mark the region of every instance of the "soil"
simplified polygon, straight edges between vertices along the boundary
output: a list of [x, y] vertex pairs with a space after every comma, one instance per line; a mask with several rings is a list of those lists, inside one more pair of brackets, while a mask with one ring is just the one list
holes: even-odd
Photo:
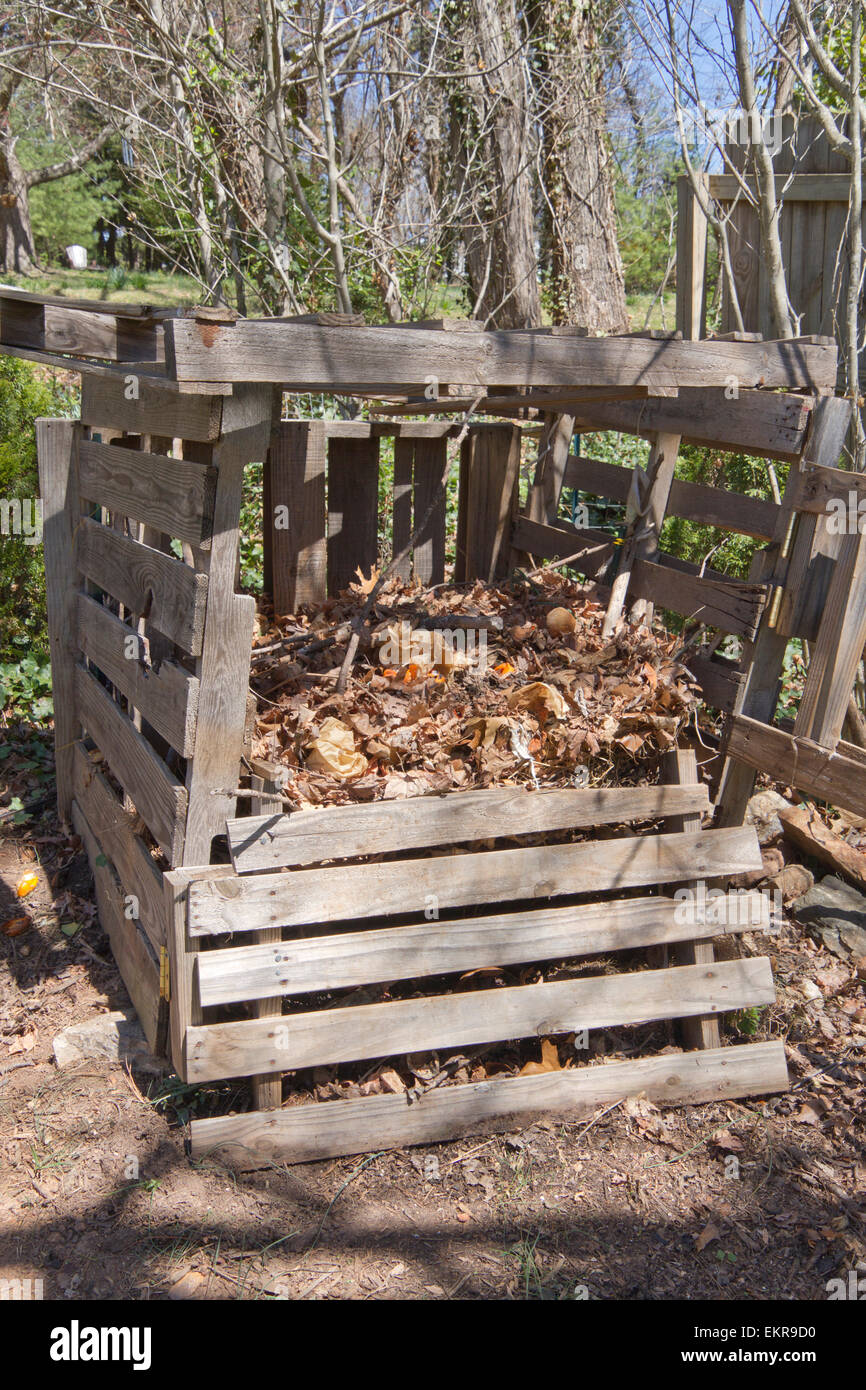
[[[745, 935], [743, 950], [773, 957], [779, 1002], [757, 1019], [739, 1019], [759, 1037], [785, 1038], [793, 1087], [787, 1095], [752, 1101], [659, 1109], [639, 1097], [571, 1122], [543, 1121], [518, 1133], [315, 1164], [236, 1174], [211, 1161], [192, 1163], [184, 1146], [189, 1115], [245, 1109], [250, 1103], [244, 1082], [196, 1091], [170, 1076], [132, 1075], [120, 1064], [89, 1062], [59, 1071], [51, 1044], [60, 1029], [129, 1003], [96, 916], [89, 873], [81, 847], [45, 812], [0, 834], [0, 923], [25, 911], [31, 926], [15, 938], [0, 934], [0, 1278], [42, 1278], [45, 1299], [715, 1299], [827, 1299], [827, 1281], [866, 1267], [866, 1000], [855, 962], [841, 962], [812, 941], [791, 917], [774, 936]], [[22, 901], [15, 896], [16, 884], [32, 868], [40, 885]]]

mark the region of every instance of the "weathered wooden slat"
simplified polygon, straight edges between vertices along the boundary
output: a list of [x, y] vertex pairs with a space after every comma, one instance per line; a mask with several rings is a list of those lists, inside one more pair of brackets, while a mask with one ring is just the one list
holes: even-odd
[[[394, 441], [393, 493], [392, 516], [392, 556], [397, 557], [408, 545], [413, 532], [412, 505], [414, 461], [414, 440], [398, 436]], [[408, 552], [399, 563], [395, 572], [404, 580], [410, 578], [412, 566], [412, 555]]]
[[72, 802], [72, 819], [74, 828], [85, 846], [94, 880], [100, 923], [110, 942], [112, 953], [137, 1014], [149, 1046], [154, 1053], [159, 1050], [160, 1012], [159, 966], [136, 922], [125, 917], [125, 905], [114, 876], [98, 841], [77, 801]]
[[826, 748], [834, 749], [841, 735], [857, 671], [866, 643], [866, 535], [858, 530], [844, 536], [822, 615], [817, 640], [813, 647], [795, 723], [795, 735], [808, 737]]
[[215, 470], [197, 463], [85, 440], [80, 447], [80, 491], [82, 497], [152, 527], [160, 533], [200, 546], [209, 544], [212, 531]]
[[446, 495], [440, 486], [447, 460], [447, 439], [421, 439], [415, 440], [413, 490], [413, 528], [420, 526], [429, 509], [433, 507], [428, 523], [418, 536], [413, 552], [413, 566], [416, 577], [424, 585], [443, 583], [445, 575]]
[[132, 829], [132, 818], [126, 811], [97, 765], [92, 762], [80, 741], [73, 746], [73, 785], [75, 801], [83, 812], [94, 835], [112, 861], [119, 880], [126, 891], [137, 899], [139, 904], [138, 919], [156, 952], [166, 941], [165, 911], [162, 874], [140, 836]]
[[274, 927], [421, 912], [434, 900], [440, 908], [612, 890], [744, 872], [760, 866], [760, 852], [752, 826], [692, 835], [645, 835], [538, 848], [525, 848], [367, 865], [242, 876], [212, 882], [190, 883], [188, 927], [193, 936]]
[[219, 434], [222, 415], [223, 397], [215, 394], [181, 394], [164, 386], [139, 378], [135, 384], [135, 395], [127, 396], [128, 385], [122, 376], [108, 377], [84, 370], [82, 375], [81, 420], [93, 428], [112, 426], [125, 429], [131, 433], [159, 435], [205, 442], [215, 440]]
[[195, 1082], [263, 1072], [398, 1055], [451, 1046], [472, 1046], [503, 1039], [562, 1033], [700, 1014], [716, 1013], [773, 1003], [775, 992], [769, 960], [765, 957], [719, 963], [709, 968], [701, 965], [502, 988], [288, 1015], [275, 1019], [201, 1025], [187, 1029], [185, 1048], [187, 1076]]
[[[708, 1050], [718, 1048], [721, 1042], [718, 1018], [706, 1015], [693, 1015], [679, 1021], [686, 1046]], [[693, 748], [677, 748], [669, 751], [664, 757], [663, 768], [670, 781], [680, 785], [696, 785], [699, 779], [696, 755]], [[712, 941], [705, 939], [708, 934], [699, 932], [693, 939], [681, 941], [675, 947], [674, 958], [679, 965], [702, 965], [708, 969], [712, 967], [715, 959]], [[700, 816], [691, 813], [671, 817], [666, 823], [666, 828], [673, 832], [699, 833], [701, 828]], [[696, 897], [702, 885], [694, 881], [689, 887]]]
[[345, 858], [504, 836], [516, 836], [572, 827], [625, 823], [679, 813], [707, 811], [708, 798], [705, 786], [686, 788], [660, 785], [622, 788], [590, 788], [532, 791], [521, 788], [498, 788], [410, 798], [397, 802], [348, 805], [298, 813], [241, 818], [229, 821], [227, 827], [232, 862], [239, 873], [321, 863], [328, 859]]
[[200, 680], [195, 755], [188, 763], [186, 777], [189, 806], [183, 849], [183, 864], [210, 864], [213, 840], [236, 810], [236, 790], [244, 740], [249, 682], [249, 663], [256, 609], [254, 596], [235, 593], [239, 559], [239, 527], [245, 464], [264, 459], [271, 433], [273, 406], [272, 392], [260, 388], [240, 386], [223, 407], [223, 436], [213, 448], [212, 460], [217, 472], [212, 548], [202, 556], [207, 569], [207, 617], [196, 674]]
[[759, 386], [816, 389], [835, 387], [837, 354], [834, 344], [783, 341], [754, 343], [658, 341], [635, 338], [564, 338], [503, 331], [454, 333], [393, 328], [333, 328], [250, 320], [223, 327], [178, 319], [165, 321], [167, 366], [177, 380], [281, 382], [300, 389], [326, 381], [337, 391], [342, 383], [426, 381], [433, 375], [441, 382], [454, 381], [474, 385], [566, 385], [723, 386], [733, 375], [742, 389]]
[[577, 528], [566, 522], [558, 522], [553, 526], [541, 524], [519, 515], [512, 530], [512, 545], [515, 550], [528, 553], [536, 559], [563, 559], [572, 555], [580, 555], [572, 567], [579, 572], [593, 577], [601, 573], [610, 562], [616, 548], [614, 539], [609, 532], [591, 528]]
[[[628, 403], [594, 404], [578, 411], [575, 426], [580, 433], [595, 430], [615, 430], [647, 437], [659, 432], [679, 433], [686, 444], [715, 446], [765, 457], [792, 460], [799, 456], [803, 448], [813, 402], [804, 396], [745, 390], [741, 390], [737, 400], [729, 399], [722, 388], [683, 388], [676, 399]], [[691, 345], [696, 352], [708, 344]]]
[[196, 957], [199, 998], [202, 1006], [266, 998], [276, 994], [293, 996], [338, 988], [546, 960], [574, 957], [696, 939], [748, 930], [766, 930], [770, 923], [766, 898], [755, 891], [709, 899], [703, 913], [697, 904], [663, 897], [630, 899], [587, 905], [451, 920], [443, 919], [422, 925], [380, 928], [266, 944], [202, 952]]
[[106, 676], [164, 739], [184, 757], [190, 756], [194, 750], [199, 681], [176, 662], [164, 661], [156, 668], [149, 665], [148, 642], [97, 601], [83, 594], [77, 594], [77, 641], [80, 652]]
[[378, 557], [378, 506], [379, 438], [372, 437], [367, 440], [332, 438], [328, 444], [328, 532], [327, 543], [328, 595], [335, 596], [357, 579], [357, 568], [368, 576]]
[[[774, 502], [674, 478], [670, 491], [667, 514], [759, 539], [768, 539], [772, 537], [779, 508]], [[565, 473], [564, 485], [622, 502], [626, 502], [631, 482], [632, 470], [621, 466], [579, 456], [570, 456]]]
[[13, 298], [0, 292], [0, 343], [76, 357], [90, 357], [113, 361], [155, 363], [164, 361], [164, 342], [161, 322], [138, 315], [130, 317], [91, 311], [77, 304], [41, 303]]
[[814, 466], [798, 477], [799, 486], [794, 501], [796, 510], [820, 515], [827, 512], [829, 503], [841, 501], [845, 507], [846, 515], [850, 511], [852, 518], [862, 518], [864, 509], [860, 509], [860, 505], [866, 497], [866, 475], [842, 469]]
[[727, 746], [728, 755], [772, 776], [774, 780], [792, 785], [804, 792], [860, 815], [866, 815], [866, 780], [862, 761], [838, 751], [834, 752], [805, 738], [797, 738], [783, 731], [742, 715], [733, 715]]
[[[779, 174], [776, 178], [776, 197], [785, 201], [848, 202], [850, 187], [850, 180], [847, 175], [838, 173], [798, 173], [793, 175]], [[723, 204], [744, 196], [741, 180], [734, 174], [713, 174], [708, 177], [711, 197]], [[754, 179], [745, 179], [745, 183], [752, 198], [757, 199], [757, 191]]]
[[574, 417], [572, 413], [559, 413], [546, 416], [538, 447], [534, 476], [527, 503], [526, 512], [532, 521], [554, 525], [558, 514], [560, 497], [571, 456], [569, 452], [573, 433]]
[[294, 613], [301, 604], [322, 604], [326, 596], [326, 571], [325, 430], [323, 421], [279, 421], [272, 431], [268, 464], [270, 472], [269, 513], [263, 520], [264, 527], [272, 529], [273, 596], [276, 614]]
[[197, 655], [201, 649], [208, 579], [172, 556], [133, 540], [87, 517], [81, 519], [76, 536], [76, 565], [88, 579], [139, 617], [146, 617], [153, 626], [192, 655]]
[[735, 580], [723, 581], [693, 576], [663, 564], [656, 564], [643, 560], [637, 560], [632, 571], [631, 592], [651, 600], [658, 605], [726, 632], [751, 638], [755, 635], [766, 598], [766, 587]]
[[199, 1158], [216, 1152], [244, 1170], [284, 1162], [306, 1162], [407, 1146], [433, 1143], [472, 1134], [511, 1130], [550, 1114], [576, 1121], [597, 1108], [642, 1093], [657, 1104], [714, 1102], [787, 1091], [788, 1077], [783, 1043], [775, 1041], [721, 1048], [717, 1052], [683, 1053], [578, 1067], [541, 1075], [499, 1079], [431, 1089], [419, 1102], [408, 1107], [403, 1096], [385, 1095], [191, 1121], [192, 1156]]
[[733, 709], [745, 679], [745, 674], [736, 662], [696, 655], [685, 658], [688, 669], [694, 677], [700, 687], [703, 700], [715, 709], [727, 713]]
[[40, 419], [36, 421], [36, 433], [40, 490], [43, 512], [43, 547], [46, 587], [46, 599], [54, 709], [55, 766], [58, 808], [62, 820], [69, 821], [72, 800], [72, 746], [81, 725], [76, 716], [74, 690], [76, 597], [79, 581], [75, 561], [75, 533], [80, 517], [77, 471], [77, 454], [82, 429], [74, 420]]
[[132, 799], [136, 809], [171, 862], [179, 852], [183, 839], [183, 824], [187, 803], [187, 792], [147, 741], [118, 707], [98, 681], [79, 665], [75, 671], [75, 693], [79, 718], [103, 754], [112, 773]]

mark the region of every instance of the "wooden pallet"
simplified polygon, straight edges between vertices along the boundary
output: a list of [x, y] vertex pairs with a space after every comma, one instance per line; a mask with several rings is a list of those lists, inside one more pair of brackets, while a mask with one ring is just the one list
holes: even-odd
[[[254, 1113], [191, 1123], [193, 1154], [223, 1151], [240, 1164], [309, 1160], [516, 1126], [544, 1112], [573, 1116], [600, 1102], [643, 1091], [663, 1101], [706, 1100], [770, 1092], [787, 1086], [782, 1044], [720, 1047], [718, 1019], [725, 1012], [772, 1003], [775, 994], [767, 958], [714, 962], [712, 937], [770, 925], [763, 895], [733, 896], [723, 904], [727, 923], [666, 891], [683, 881], [745, 871], [761, 863], [754, 829], [701, 831], [707, 797], [684, 754], [670, 771], [677, 783], [648, 788], [538, 792], [501, 789], [287, 815], [276, 812], [233, 820], [227, 827], [233, 865], [166, 875], [173, 924], [172, 1041], [174, 1068], [191, 1083], [255, 1074], [258, 1081], [310, 1067], [468, 1047], [662, 1019], [681, 1019], [689, 1052], [624, 1062], [576, 1066], [554, 1076], [519, 1077], [443, 1087], [411, 1101], [404, 1095], [281, 1107], [279, 1086]], [[493, 967], [651, 948], [674, 951], [676, 966], [494, 989], [443, 991], [441, 980]], [[663, 821], [663, 831], [539, 848], [519, 845], [522, 836], [565, 827], [617, 824], [644, 818]], [[417, 981], [422, 997], [358, 1005], [339, 998], [310, 1010], [305, 1000], [338, 990], [400, 981]], [[507, 838], [518, 847], [430, 856], [445, 844]], [[392, 856], [386, 862], [354, 863], [372, 845]], [[265, 1017], [240, 1017], [253, 1001], [271, 1001]], [[665, 890], [656, 896], [621, 896], [636, 888]]]

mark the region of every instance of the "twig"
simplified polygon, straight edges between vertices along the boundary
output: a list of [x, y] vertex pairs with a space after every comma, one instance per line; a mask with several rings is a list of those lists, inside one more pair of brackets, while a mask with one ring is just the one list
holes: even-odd
[[552, 563], [539, 566], [530, 571], [523, 571], [523, 578], [530, 579], [546, 571], [561, 568], [577, 560], [606, 549], [613, 543], [613, 536], [610, 541], [587, 548], [582, 549], [562, 559], [557, 560]]

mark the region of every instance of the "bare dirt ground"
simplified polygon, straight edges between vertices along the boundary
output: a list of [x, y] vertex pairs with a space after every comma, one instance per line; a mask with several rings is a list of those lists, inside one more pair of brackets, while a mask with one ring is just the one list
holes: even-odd
[[[184, 1150], [188, 1116], [248, 1106], [244, 1084], [195, 1092], [171, 1077], [131, 1076], [122, 1065], [91, 1061], [60, 1071], [53, 1058], [52, 1039], [62, 1028], [129, 1003], [96, 918], [86, 859], [47, 813], [4, 833], [0, 846], [0, 922], [22, 911], [14, 889], [25, 869], [36, 868], [40, 885], [23, 903], [32, 925], [18, 937], [0, 936], [0, 1278], [43, 1278], [45, 1299], [602, 1299], [826, 1300], [828, 1280], [866, 1273], [866, 1017], [863, 980], [788, 920], [780, 936], [745, 936], [744, 950], [773, 957], [779, 1003], [761, 1018], [757, 1035], [785, 1037], [792, 1081], [790, 1094], [772, 1099], [661, 1110], [639, 1098], [571, 1122], [545, 1121], [519, 1133], [324, 1163], [235, 1174], [210, 1161], [193, 1164]], [[656, 1047], [674, 1044], [673, 1034], [657, 1024]]]

